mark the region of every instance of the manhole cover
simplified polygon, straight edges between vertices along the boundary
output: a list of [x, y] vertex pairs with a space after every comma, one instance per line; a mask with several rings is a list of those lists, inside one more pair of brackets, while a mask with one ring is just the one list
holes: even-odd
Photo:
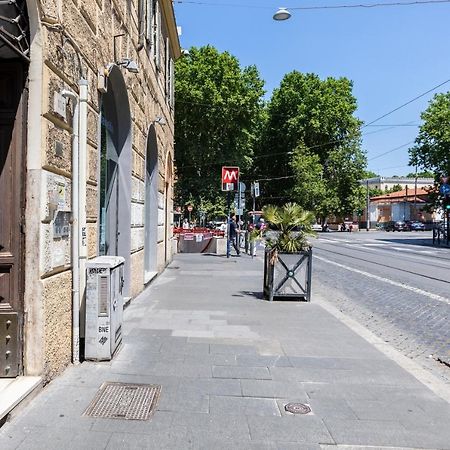
[[285, 405], [285, 411], [289, 412], [293, 414], [307, 414], [311, 412], [311, 409], [309, 405], [300, 403], [289, 403]]
[[83, 415], [94, 417], [119, 419], [134, 420], [148, 420], [156, 407], [161, 390], [161, 385], [130, 384], [113, 382], [106, 382], [102, 386], [89, 406]]

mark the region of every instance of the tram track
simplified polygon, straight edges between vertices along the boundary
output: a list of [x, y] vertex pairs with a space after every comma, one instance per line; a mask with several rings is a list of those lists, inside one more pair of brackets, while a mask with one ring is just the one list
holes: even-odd
[[[389, 269], [394, 270], [423, 278], [429, 280], [441, 282], [446, 284], [450, 284], [450, 280], [448, 279], [439, 278], [432, 276], [416, 271], [410, 270], [393, 265], [371, 260], [366, 257], [365, 258], [356, 256], [352, 254], [348, 254], [341, 252], [316, 246], [313, 251], [320, 251], [329, 253], [351, 259], [352, 260], [364, 261], [366, 263]], [[445, 269], [440, 265], [431, 263], [427, 263], [428, 267], [432, 267], [440, 270]], [[406, 262], [417, 263], [417, 261], [413, 260], [407, 256], [404, 256], [403, 261]], [[351, 247], [353, 251], [361, 252], [367, 254], [366, 249], [360, 249], [356, 247], [355, 248]], [[378, 257], [383, 257], [383, 255], [377, 254]], [[449, 270], [449, 279], [450, 277], [450, 268]]]

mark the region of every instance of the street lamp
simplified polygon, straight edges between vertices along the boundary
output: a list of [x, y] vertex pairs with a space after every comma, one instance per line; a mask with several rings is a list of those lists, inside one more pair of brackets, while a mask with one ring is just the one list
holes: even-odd
[[288, 19], [291, 17], [291, 13], [284, 7], [280, 7], [276, 12], [273, 17], [273, 19], [279, 21], [283, 21]]

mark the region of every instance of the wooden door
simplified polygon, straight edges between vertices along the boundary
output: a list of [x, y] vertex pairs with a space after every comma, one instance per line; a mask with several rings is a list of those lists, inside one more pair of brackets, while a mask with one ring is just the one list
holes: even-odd
[[23, 167], [25, 148], [26, 111], [25, 70], [23, 64], [19, 62], [7, 62], [3, 59], [0, 63], [0, 377], [13, 377], [18, 375], [21, 369], [22, 351], [23, 281], [23, 220], [24, 202], [23, 189], [25, 177], [25, 171]]

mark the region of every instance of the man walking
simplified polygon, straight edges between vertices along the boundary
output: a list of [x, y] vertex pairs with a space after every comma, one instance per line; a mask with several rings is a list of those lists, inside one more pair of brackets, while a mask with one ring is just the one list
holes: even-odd
[[234, 248], [236, 252], [236, 256], [240, 256], [239, 244], [238, 235], [239, 231], [237, 227], [236, 218], [235, 214], [231, 214], [229, 222], [229, 239], [233, 245]]

